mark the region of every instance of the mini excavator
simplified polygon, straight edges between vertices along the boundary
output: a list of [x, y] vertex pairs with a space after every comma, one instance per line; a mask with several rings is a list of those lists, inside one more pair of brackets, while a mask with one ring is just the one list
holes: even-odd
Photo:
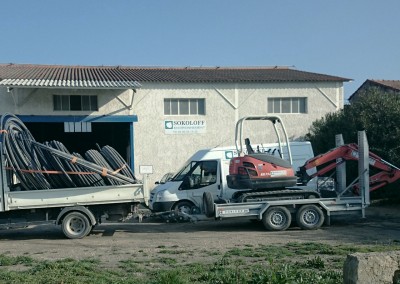
[[[341, 163], [352, 160], [358, 160], [358, 144], [349, 144], [337, 147], [323, 154], [317, 156], [309, 160], [295, 173], [292, 167], [292, 160], [289, 141], [282, 120], [277, 116], [254, 116], [241, 118], [236, 125], [236, 145], [239, 156], [231, 159], [227, 181], [230, 188], [237, 189], [236, 199], [242, 202], [254, 198], [258, 200], [265, 198], [277, 197], [282, 198], [301, 198], [320, 197], [318, 192], [310, 190], [303, 190], [298, 187], [306, 185], [312, 178], [322, 176], [335, 168]], [[269, 153], [262, 153], [253, 150], [249, 139], [244, 139], [246, 149], [246, 153], [242, 144], [243, 125], [245, 120], [262, 120], [272, 122], [273, 127], [277, 136], [279, 145], [279, 156], [272, 155]], [[400, 169], [379, 157], [378, 155], [369, 152], [369, 165], [380, 171], [369, 178], [370, 187], [370, 191], [372, 191], [394, 182], [400, 178]], [[285, 137], [284, 143], [281, 141], [278, 129], [278, 124]], [[359, 192], [358, 182], [352, 185], [354, 194]], [[284, 157], [282, 147], [287, 147], [285, 152], [288, 157]], [[309, 169], [315, 169], [314, 174], [308, 174]]]

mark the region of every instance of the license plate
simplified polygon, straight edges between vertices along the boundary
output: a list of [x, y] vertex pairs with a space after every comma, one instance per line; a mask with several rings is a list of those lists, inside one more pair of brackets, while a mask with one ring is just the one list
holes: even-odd
[[220, 211], [220, 215], [236, 214], [249, 213], [249, 209], [231, 209], [229, 210], [222, 210]]

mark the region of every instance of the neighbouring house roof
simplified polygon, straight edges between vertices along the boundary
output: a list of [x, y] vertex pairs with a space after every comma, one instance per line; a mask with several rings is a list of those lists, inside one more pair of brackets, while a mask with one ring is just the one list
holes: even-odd
[[360, 91], [370, 87], [377, 87], [383, 89], [387, 91], [391, 91], [400, 92], [400, 80], [378, 80], [368, 79], [349, 97], [349, 101], [353, 100], [358, 94]]
[[340, 77], [302, 71], [297, 70], [286, 67], [140, 67], [118, 66], [72, 66], [50, 65], [10, 64], [0, 64], [0, 86], [30, 87], [43, 88], [49, 87], [76, 88], [136, 88], [140, 87], [140, 83], [147, 82], [182, 83], [205, 83], [228, 82], [343, 82], [350, 81], [350, 79]]
[[396, 91], [400, 91], [400, 80], [367, 80], [374, 84], [383, 86], [389, 88], [390, 88]]

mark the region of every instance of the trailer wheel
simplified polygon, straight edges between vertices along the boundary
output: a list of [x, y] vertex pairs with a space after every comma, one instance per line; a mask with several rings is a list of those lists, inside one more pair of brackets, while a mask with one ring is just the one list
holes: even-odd
[[63, 232], [66, 237], [72, 239], [79, 239], [84, 237], [89, 234], [92, 228], [92, 226], [88, 218], [83, 214], [79, 212], [71, 212], [64, 217], [61, 225], [62, 227]]
[[273, 206], [275, 207], [271, 207], [263, 214], [262, 221], [264, 225], [267, 230], [276, 231], [280, 231], [285, 230], [290, 226], [291, 222], [291, 215], [289, 211], [286, 207], [278, 206]]
[[314, 205], [303, 205], [298, 211], [296, 215], [296, 219], [297, 223], [302, 229], [313, 230], [318, 228], [321, 227], [324, 221], [324, 214], [323, 212], [318, 206]]
[[214, 201], [211, 193], [209, 192], [204, 192], [203, 195], [203, 202], [204, 214], [208, 217], [213, 217], [215, 214], [214, 205]]

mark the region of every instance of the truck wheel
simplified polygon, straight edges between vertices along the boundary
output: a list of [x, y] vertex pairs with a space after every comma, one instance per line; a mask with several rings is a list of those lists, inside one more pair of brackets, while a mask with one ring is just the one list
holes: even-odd
[[204, 214], [208, 217], [213, 217], [215, 214], [214, 205], [214, 201], [211, 193], [209, 192], [204, 192], [203, 195], [203, 202]]
[[303, 205], [298, 211], [296, 215], [296, 219], [297, 223], [302, 229], [306, 229], [311, 230], [321, 227], [324, 221], [324, 214], [323, 212], [318, 206], [314, 205]]
[[291, 222], [291, 215], [289, 211], [286, 207], [278, 206], [273, 206], [275, 207], [270, 207], [263, 215], [262, 221], [264, 225], [267, 230], [276, 231], [280, 231], [285, 230], [290, 226]]
[[64, 235], [68, 238], [73, 239], [79, 239], [84, 237], [90, 233], [92, 226], [90, 223], [89, 219], [83, 214], [79, 212], [71, 212], [65, 216], [61, 224]]
[[188, 201], [180, 201], [182, 202], [178, 202], [174, 207], [174, 210], [177, 212], [181, 212], [189, 215], [192, 214], [193, 208], [195, 207], [194, 204]]

